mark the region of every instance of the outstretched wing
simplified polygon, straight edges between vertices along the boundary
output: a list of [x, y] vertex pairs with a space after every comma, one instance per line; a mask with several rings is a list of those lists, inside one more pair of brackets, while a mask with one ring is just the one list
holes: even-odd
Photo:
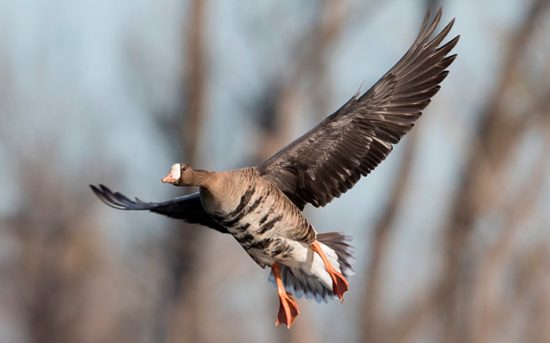
[[183, 220], [190, 223], [200, 224], [211, 228], [223, 233], [228, 233], [227, 229], [215, 221], [204, 209], [201, 202], [200, 197], [198, 192], [188, 195], [175, 198], [167, 201], [155, 203], [156, 202], [144, 202], [137, 198], [132, 200], [118, 192], [113, 192], [107, 187], [103, 185], [96, 186], [90, 185], [92, 190], [100, 200], [110, 207], [122, 210], [147, 210], [173, 218]]
[[355, 96], [334, 113], [329, 116], [314, 128], [281, 150], [256, 168], [263, 177], [272, 181], [299, 207], [303, 208], [306, 203], [310, 203], [317, 207], [323, 206], [349, 189], [363, 176], [367, 175], [392, 151], [393, 145], [399, 142], [402, 136], [411, 129], [423, 110], [430, 102], [431, 97], [441, 89], [439, 85], [449, 72], [445, 69], [454, 61], [456, 55], [447, 56], [457, 43], [459, 35], [444, 45], [439, 46], [451, 29], [454, 19], [439, 33], [433, 37], [441, 16], [440, 9], [430, 24], [430, 13], [427, 13], [418, 35], [407, 53], [374, 86], [361, 96]]

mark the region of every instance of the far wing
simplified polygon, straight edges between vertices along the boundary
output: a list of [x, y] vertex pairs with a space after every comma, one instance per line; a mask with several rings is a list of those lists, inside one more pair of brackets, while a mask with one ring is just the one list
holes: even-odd
[[103, 185], [96, 186], [90, 185], [91, 189], [102, 202], [113, 208], [123, 210], [147, 210], [173, 218], [183, 220], [189, 223], [194, 223], [206, 226], [222, 233], [229, 233], [226, 229], [212, 218], [204, 209], [201, 202], [200, 197], [198, 192], [188, 195], [179, 197], [163, 202], [144, 202], [137, 198], [132, 200], [118, 192], [113, 192], [107, 187]]

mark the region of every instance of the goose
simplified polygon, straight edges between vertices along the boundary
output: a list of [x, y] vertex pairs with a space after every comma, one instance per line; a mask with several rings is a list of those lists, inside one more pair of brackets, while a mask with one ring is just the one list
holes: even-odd
[[336, 232], [318, 233], [302, 213], [306, 203], [321, 208], [354, 186], [361, 177], [367, 175], [387, 157], [396, 143], [413, 127], [415, 122], [440, 88], [440, 83], [447, 77], [449, 65], [456, 59], [456, 54], [449, 55], [459, 40], [460, 35], [442, 44], [452, 27], [454, 18], [436, 34], [442, 13], [440, 8], [432, 19], [428, 10], [413, 44], [399, 61], [365, 93], [355, 95], [341, 107], [312, 129], [257, 166], [219, 172], [196, 169], [182, 162], [173, 164], [161, 182], [178, 186], [198, 186], [200, 191], [163, 202], [145, 202], [137, 198], [133, 200], [102, 185], [90, 185], [94, 193], [107, 205], [120, 210], [146, 210], [191, 223], [196, 223], [233, 236], [251, 258], [261, 267], [271, 269], [270, 278], [276, 287], [279, 300], [279, 309], [275, 325], [285, 324], [289, 329], [300, 312], [296, 299], [303, 296], [325, 301], [330, 298], [342, 299], [349, 286], [347, 278], [352, 274], [352, 249], [349, 236]]

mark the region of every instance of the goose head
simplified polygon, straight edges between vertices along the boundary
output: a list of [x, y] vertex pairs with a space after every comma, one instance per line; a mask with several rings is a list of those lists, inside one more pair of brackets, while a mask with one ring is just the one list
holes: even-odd
[[172, 165], [169, 171], [168, 175], [160, 180], [164, 183], [168, 183], [177, 186], [193, 186], [198, 185], [198, 181], [196, 176], [196, 172], [188, 165], [184, 163], [177, 163]]

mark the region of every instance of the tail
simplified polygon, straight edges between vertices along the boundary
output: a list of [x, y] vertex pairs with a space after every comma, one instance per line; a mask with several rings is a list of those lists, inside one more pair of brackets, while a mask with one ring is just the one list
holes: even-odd
[[[284, 285], [287, 291], [293, 294], [298, 298], [305, 296], [308, 300], [315, 298], [317, 302], [326, 302], [330, 298], [336, 298], [332, 288], [332, 282], [319, 256], [315, 254], [314, 259], [308, 268], [298, 268], [281, 265], [281, 273]], [[346, 278], [354, 274], [351, 264], [353, 260], [352, 252], [353, 248], [349, 243], [351, 240], [351, 236], [347, 236], [340, 233], [332, 232], [317, 234], [317, 239], [332, 265], [340, 271]], [[269, 280], [274, 283], [274, 276], [270, 274]]]
[[345, 235], [335, 232], [330, 232], [328, 233], [323, 233], [317, 234], [317, 240], [327, 246], [335, 252], [337, 256], [337, 261], [339, 265], [340, 272], [346, 277], [353, 275], [354, 273], [352, 266], [354, 259], [352, 255], [353, 247], [347, 242], [351, 242], [352, 238], [351, 236]]

